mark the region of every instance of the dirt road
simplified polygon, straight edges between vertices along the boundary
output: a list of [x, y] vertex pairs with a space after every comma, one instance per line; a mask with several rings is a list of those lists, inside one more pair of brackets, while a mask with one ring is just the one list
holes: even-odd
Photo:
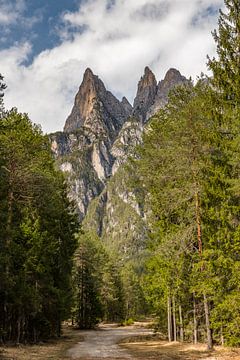
[[104, 359], [133, 359], [129, 352], [118, 345], [118, 342], [125, 338], [137, 336], [147, 335], [153, 333], [147, 329], [132, 327], [117, 328], [112, 326], [102, 327], [97, 330], [87, 331], [83, 331], [82, 334], [85, 340], [76, 344], [75, 346], [68, 350], [67, 355], [68, 356], [73, 359], [95, 359], [99, 358]]

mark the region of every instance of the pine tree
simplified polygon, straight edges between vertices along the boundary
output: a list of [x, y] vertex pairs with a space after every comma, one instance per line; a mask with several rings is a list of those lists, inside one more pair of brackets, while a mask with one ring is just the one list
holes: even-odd
[[[149, 192], [152, 210], [155, 217], [155, 236], [158, 240], [158, 253], [165, 254], [164, 258], [166, 263], [165, 267], [169, 278], [168, 284], [165, 289], [170, 307], [175, 308], [173, 297], [177, 288], [178, 277], [174, 272], [174, 266], [171, 259], [175, 261], [176, 269], [180, 254], [192, 258], [192, 262], [202, 263], [204, 252], [209, 247], [208, 234], [205, 229], [206, 209], [206, 192], [210, 183], [210, 178], [216, 174], [215, 161], [218, 157], [217, 145], [220, 140], [220, 136], [216, 124], [212, 120], [210, 88], [200, 80], [198, 84], [194, 87], [190, 84], [175, 90], [170, 96], [169, 102], [166, 106], [152, 121], [149, 128], [144, 136], [144, 145], [140, 152], [140, 159], [139, 163], [142, 180]], [[212, 349], [212, 342], [208, 294], [202, 286], [201, 297], [204, 303], [208, 344], [208, 348]], [[201, 266], [197, 269], [206, 277], [206, 269]], [[181, 283], [187, 279], [180, 278]], [[212, 233], [216, 229], [212, 226]], [[172, 315], [173, 323], [175, 322], [173, 314]]]
[[0, 73], [0, 117], [4, 116], [3, 115], [3, 111], [4, 109], [3, 102], [4, 90], [6, 89], [6, 85], [3, 80], [4, 80], [4, 78]]
[[218, 96], [220, 97], [220, 101], [228, 102], [234, 107], [240, 105], [240, 31], [240, 4], [238, 0], [226, 0], [224, 1], [227, 11], [225, 14], [221, 9], [218, 24], [218, 31], [214, 30], [213, 35], [214, 39], [217, 45], [217, 53], [218, 57], [211, 59], [208, 56], [208, 66], [213, 74], [212, 83], [214, 88], [218, 90]]
[[[217, 58], [212, 59], [208, 58], [208, 65], [213, 74], [211, 79], [212, 87], [212, 100], [213, 116], [218, 122], [221, 135], [221, 141], [219, 144], [219, 150], [222, 154], [222, 158], [225, 158], [225, 171], [222, 171], [218, 178], [221, 177], [222, 187], [222, 191], [218, 192], [218, 211], [214, 213], [209, 214], [209, 221], [215, 222], [217, 231], [211, 235], [212, 241], [211, 253], [207, 257], [211, 259], [207, 265], [215, 264], [214, 271], [215, 276], [222, 285], [217, 287], [223, 291], [216, 291], [214, 284], [209, 285], [212, 289], [212, 293], [216, 294], [213, 324], [216, 329], [221, 335], [221, 342], [233, 345], [239, 344], [239, 332], [236, 322], [240, 315], [236, 302], [240, 302], [239, 293], [239, 284], [236, 280], [236, 275], [235, 271], [239, 268], [239, 219], [240, 193], [239, 179], [240, 175], [240, 71], [240, 3], [236, 0], [225, 0], [226, 12], [220, 11], [219, 24], [218, 31], [214, 31], [213, 35], [217, 46]], [[227, 224], [224, 231], [218, 226], [219, 218]], [[216, 189], [216, 178], [212, 187]], [[212, 199], [212, 193], [207, 195]], [[215, 253], [212, 252], [215, 243]], [[210, 270], [213, 271], [212, 265]]]
[[100, 297], [101, 281], [101, 275], [100, 268], [102, 253], [102, 249], [99, 240], [91, 234], [87, 233], [86, 234], [82, 233], [79, 237], [78, 247], [75, 254], [75, 263], [73, 277], [73, 283], [75, 290], [75, 299], [73, 313], [73, 318], [80, 329], [91, 329], [98, 323], [103, 316], [102, 306]]
[[69, 315], [70, 309], [70, 283], [72, 259], [76, 243], [74, 235], [77, 229], [77, 221], [66, 195], [66, 189], [62, 174], [56, 170], [50, 149], [48, 138], [43, 135], [39, 127], [32, 124], [26, 114], [19, 114], [15, 109], [4, 114], [0, 122], [0, 225], [1, 232], [0, 237], [1, 254], [0, 261], [0, 335], [2, 341], [14, 341], [18, 343], [22, 341], [36, 341], [61, 334], [61, 321]]

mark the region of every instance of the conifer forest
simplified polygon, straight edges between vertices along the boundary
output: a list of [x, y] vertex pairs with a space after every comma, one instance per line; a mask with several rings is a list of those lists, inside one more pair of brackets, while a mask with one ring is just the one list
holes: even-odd
[[[141, 101], [135, 101], [135, 111], [125, 98], [121, 103], [106, 91], [103, 83], [87, 68], [72, 112], [66, 123], [64, 132], [45, 135], [26, 113], [21, 113], [15, 108], [7, 110], [4, 104], [4, 96], [8, 85], [3, 72], [0, 78], [0, 344], [36, 343], [61, 336], [63, 322], [68, 321], [80, 329], [91, 329], [101, 322], [129, 324], [135, 320], [149, 318], [153, 319], [155, 328], [170, 341], [205, 343], [210, 351], [214, 345], [240, 347], [240, 4], [239, 0], [225, 0], [225, 10], [220, 10], [217, 29], [212, 33], [217, 53], [216, 57], [206, 56], [208, 75], [201, 73], [197, 79], [186, 79], [172, 71], [173, 76], [180, 76], [176, 86], [172, 87], [156, 111], [147, 103], [140, 117]], [[85, 114], [88, 92], [83, 90], [89, 83], [102, 101], [94, 105], [88, 118]], [[156, 87], [151, 71], [147, 67], [145, 79]], [[85, 111], [80, 114], [77, 105]]]

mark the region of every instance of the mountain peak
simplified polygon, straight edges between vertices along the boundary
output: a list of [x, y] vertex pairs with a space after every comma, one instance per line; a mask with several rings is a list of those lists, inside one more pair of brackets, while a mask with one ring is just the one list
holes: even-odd
[[82, 126], [90, 128], [95, 132], [102, 132], [107, 133], [109, 137], [114, 137], [121, 127], [129, 115], [129, 105], [126, 111], [126, 101], [124, 105], [109, 91], [107, 91], [103, 82], [98, 76], [94, 75], [91, 69], [87, 68], [84, 73], [82, 82], [77, 93], [72, 111], [66, 121], [64, 129], [65, 132], [73, 132], [82, 127]]
[[174, 79], [175, 80], [182, 80], [183, 78], [183, 77], [180, 72], [179, 70], [178, 72], [178, 70], [174, 68], [170, 68], [165, 75], [164, 81], [170, 81]]
[[94, 75], [92, 70], [90, 70], [92, 69], [88, 67], [88, 69], [87, 67], [84, 73], [84, 76], [89, 77], [93, 77]]
[[99, 80], [97, 76], [95, 75], [94, 75], [93, 71], [89, 68], [87, 68], [84, 73], [83, 78], [83, 83], [89, 81], [96, 82], [94, 81]]
[[139, 84], [140, 85], [143, 87], [155, 85], [154, 86], [158, 85], [154, 74], [148, 66], [146, 66], [144, 70], [144, 75], [142, 76], [140, 81]]
[[175, 86], [183, 84], [188, 81], [178, 70], [174, 68], [170, 68], [166, 73], [164, 79], [159, 82], [157, 87], [157, 91], [153, 106], [152, 107], [150, 111], [151, 115], [155, 113], [161, 108], [167, 104], [169, 91], [173, 89]]
[[87, 118], [88, 118], [93, 109], [96, 100], [98, 96], [99, 87], [105, 87], [99, 78], [95, 75], [93, 73], [91, 69], [87, 68], [84, 73], [82, 82], [79, 88], [79, 90], [75, 98], [74, 106], [71, 113], [67, 119], [65, 124], [64, 131], [68, 132], [73, 131], [82, 126]]
[[148, 66], [144, 68], [144, 74], [141, 78], [138, 84], [138, 88], [136, 97], [134, 101], [134, 107], [133, 114], [143, 122], [147, 121], [146, 120], [147, 113], [148, 109], [152, 106], [157, 90], [157, 82], [155, 76]]
[[128, 99], [124, 96], [122, 99], [121, 103], [124, 108], [126, 112], [127, 116], [131, 116], [132, 112], [133, 109], [131, 104], [129, 103]]

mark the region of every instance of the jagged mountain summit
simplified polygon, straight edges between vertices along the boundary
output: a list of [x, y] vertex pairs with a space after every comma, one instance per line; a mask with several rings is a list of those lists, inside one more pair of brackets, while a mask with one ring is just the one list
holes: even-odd
[[139, 82], [138, 87], [137, 94], [134, 101], [133, 116], [139, 119], [145, 124], [149, 118], [167, 103], [168, 94], [171, 89], [176, 86], [185, 83], [187, 80], [179, 71], [171, 67], [167, 72], [163, 80], [162, 80], [157, 84], [155, 76], [151, 70], [146, 66], [144, 73]]
[[155, 102], [155, 98], [157, 93], [157, 82], [155, 76], [151, 70], [147, 67], [146, 66], [144, 73], [139, 82], [138, 85], [137, 93], [134, 101], [133, 112], [133, 116], [140, 119], [143, 123], [147, 120], [147, 115], [149, 110]]
[[91, 69], [87, 68], [84, 74], [82, 83], [76, 96], [73, 108], [65, 123], [64, 132], [71, 133], [84, 126], [89, 128], [99, 133], [106, 132], [112, 139], [118, 133], [127, 119], [132, 116], [144, 123], [148, 120], [150, 116], [160, 108], [166, 104], [169, 91], [175, 86], [187, 81], [185, 77], [181, 75], [179, 71], [172, 68], [166, 73], [165, 78], [158, 83], [155, 76], [149, 67], [145, 67], [144, 73], [139, 82], [137, 92], [133, 106], [129, 102], [126, 97], [123, 97], [121, 102], [109, 91], [105, 87], [104, 83], [98, 76], [94, 75]]
[[69, 185], [69, 197], [76, 202], [80, 219], [84, 220], [84, 226], [96, 231], [103, 241], [108, 242], [117, 251], [128, 254], [130, 250], [134, 253], [143, 248], [146, 228], [144, 211], [133, 192], [128, 189], [127, 180], [129, 176], [123, 166], [134, 148], [140, 141], [145, 127], [150, 117], [166, 104], [169, 91], [175, 86], [188, 81], [175, 69], [169, 69], [164, 78], [158, 84], [155, 76], [148, 66], [146, 67], [137, 87], [137, 93], [132, 106], [125, 96], [120, 102], [110, 91], [105, 88], [104, 83], [89, 68], [85, 71], [81, 85], [75, 99], [73, 108], [65, 123], [64, 131], [50, 135], [53, 153], [61, 170], [65, 172]]
[[76, 96], [73, 108], [71, 113], [67, 119], [64, 127], [64, 131], [69, 133], [78, 129], [84, 126], [89, 128], [95, 132], [105, 134], [112, 138], [117, 134], [128, 117], [131, 111], [131, 107], [126, 98], [121, 102], [110, 92], [106, 90], [103, 82], [95, 75], [93, 73], [91, 69], [87, 68], [84, 74], [82, 83]]

